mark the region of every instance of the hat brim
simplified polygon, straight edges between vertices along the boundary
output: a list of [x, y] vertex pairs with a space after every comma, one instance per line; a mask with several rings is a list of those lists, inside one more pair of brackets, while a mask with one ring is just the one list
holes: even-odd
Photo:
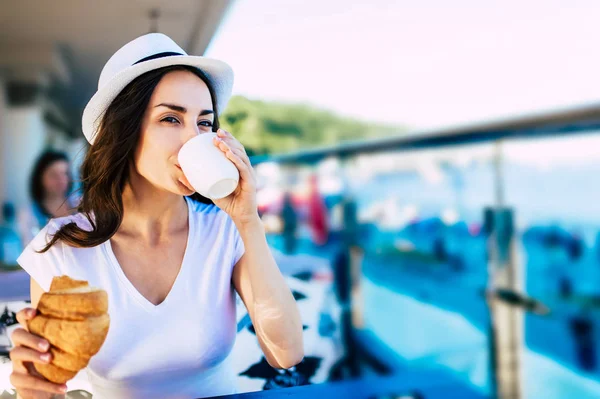
[[218, 112], [223, 112], [230, 98], [233, 84], [233, 71], [229, 65], [219, 60], [198, 56], [184, 56], [171, 56], [147, 61], [128, 67], [117, 74], [99, 90], [93, 96], [85, 107], [82, 118], [82, 128], [84, 135], [90, 144], [93, 144], [96, 135], [105, 111], [122, 90], [135, 79], [147, 72], [164, 67], [176, 65], [183, 65], [197, 68], [206, 74], [212, 85], [217, 99]]

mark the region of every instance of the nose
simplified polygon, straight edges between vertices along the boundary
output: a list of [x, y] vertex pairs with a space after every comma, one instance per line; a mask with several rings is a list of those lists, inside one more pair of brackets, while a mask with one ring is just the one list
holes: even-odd
[[187, 143], [188, 141], [197, 136], [200, 134], [200, 128], [194, 123], [190, 124], [187, 124], [186, 129], [185, 127], [184, 135], [183, 144]]

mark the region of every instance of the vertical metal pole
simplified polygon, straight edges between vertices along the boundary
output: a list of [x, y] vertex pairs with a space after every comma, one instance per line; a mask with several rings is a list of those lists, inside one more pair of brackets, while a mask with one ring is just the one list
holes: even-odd
[[[522, 351], [524, 338], [523, 329], [523, 311], [517, 307], [506, 304], [492, 296], [488, 298], [490, 314], [490, 345], [491, 387], [495, 398], [502, 399], [519, 399], [523, 398], [522, 365]], [[506, 289], [516, 292], [521, 292], [522, 286], [522, 265], [518, 258], [514, 230], [514, 214], [513, 210], [505, 206], [505, 191], [504, 187], [502, 151], [501, 143], [497, 142], [494, 162], [496, 207], [486, 210], [486, 222], [491, 223], [488, 246], [490, 255], [488, 261], [489, 280], [488, 289], [493, 292], [498, 288]]]
[[501, 208], [505, 206], [505, 187], [504, 183], [503, 162], [503, 152], [502, 141], [495, 141], [494, 150], [494, 173], [495, 203], [497, 208]]
[[347, 162], [343, 162], [344, 193], [342, 217], [343, 221], [342, 247], [341, 251], [347, 255], [343, 258], [348, 262], [344, 267], [349, 276], [346, 280], [346, 289], [349, 294], [348, 302], [342, 311], [342, 318], [343, 328], [345, 332], [348, 368], [351, 376], [355, 378], [360, 375], [360, 368], [358, 365], [358, 355], [356, 352], [352, 332], [356, 329], [362, 329], [364, 325], [363, 318], [363, 294], [361, 289], [362, 269], [362, 265], [364, 250], [360, 245], [357, 202], [353, 195], [349, 181], [351, 177], [348, 175]]

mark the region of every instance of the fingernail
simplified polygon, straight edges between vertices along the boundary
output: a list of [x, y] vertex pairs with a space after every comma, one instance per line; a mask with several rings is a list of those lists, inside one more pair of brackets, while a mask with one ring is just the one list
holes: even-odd
[[67, 391], [67, 387], [68, 386], [64, 385], [60, 387], [59, 386], [59, 390], [63, 393], [66, 393]]
[[50, 360], [50, 354], [45, 354], [40, 356], [41, 360], [43, 360], [45, 362], [49, 362]]
[[41, 350], [46, 351], [49, 349], [49, 343], [46, 341], [40, 341], [38, 345]]
[[27, 312], [27, 316], [29, 317], [33, 317], [35, 314], [36, 310], [34, 309], [29, 309]]

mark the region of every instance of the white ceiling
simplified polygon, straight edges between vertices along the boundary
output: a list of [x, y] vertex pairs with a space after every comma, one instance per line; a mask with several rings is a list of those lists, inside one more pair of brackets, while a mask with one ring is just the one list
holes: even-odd
[[157, 22], [158, 30], [168, 35], [189, 53], [199, 55], [203, 54], [233, 0], [171, 0], [167, 1], [149, 0], [104, 0], [100, 1], [72, 0], [26, 0], [14, 1], [0, 0], [0, 48], [9, 49], [0, 53], [0, 57], [11, 57], [11, 48], [15, 58], [16, 48], [21, 52], [39, 52], [42, 47], [57, 49], [70, 74], [70, 83], [64, 89], [68, 94], [68, 98], [64, 98], [65, 106], [78, 115], [84, 105], [94, 92], [101, 69], [112, 53], [128, 41], [150, 31], [151, 24], [150, 13], [151, 9], [158, 9], [160, 15]]

